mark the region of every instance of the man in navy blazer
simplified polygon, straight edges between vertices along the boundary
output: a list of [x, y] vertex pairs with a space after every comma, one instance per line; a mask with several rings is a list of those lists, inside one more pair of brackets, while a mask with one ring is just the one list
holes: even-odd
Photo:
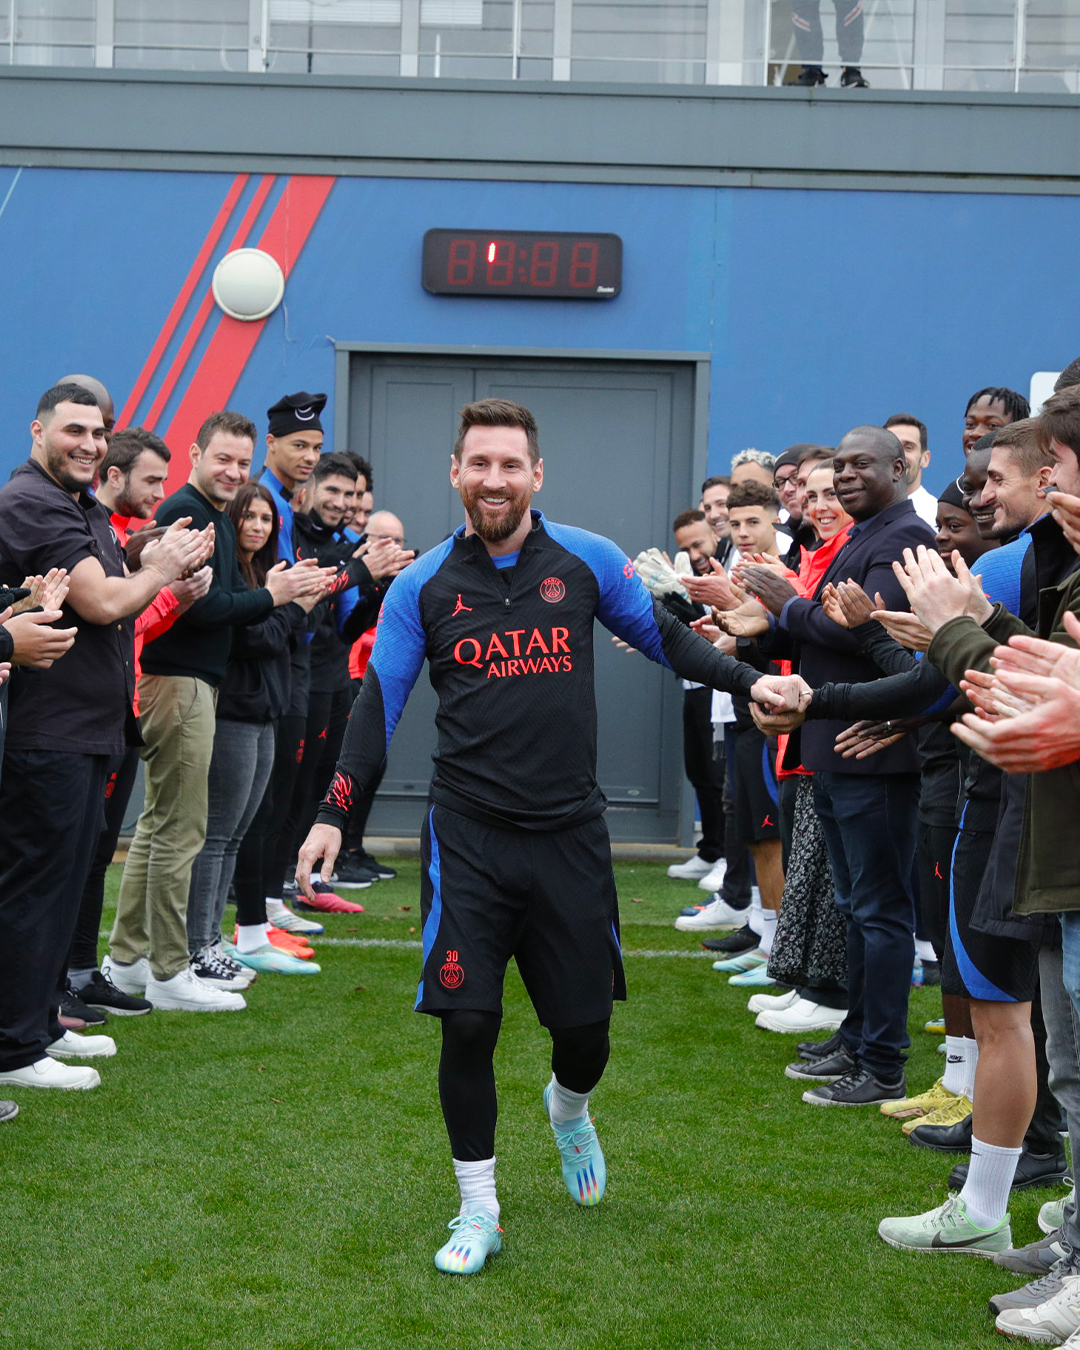
[[[865, 1105], [903, 1098], [908, 996], [914, 955], [915, 900], [913, 882], [920, 767], [915, 743], [907, 737], [866, 760], [843, 759], [834, 751], [834, 739], [846, 722], [808, 721], [801, 729], [801, 762], [814, 773], [815, 806], [827, 841], [838, 907], [846, 918], [849, 995], [847, 1016], [839, 1029], [836, 1050], [817, 1064], [822, 1075], [835, 1073], [838, 1080], [804, 1093], [804, 1101], [822, 1105]], [[771, 656], [788, 654], [811, 688], [829, 681], [862, 682], [879, 678], [878, 668], [862, 654], [852, 634], [827, 618], [817, 597], [826, 584], [848, 579], [858, 582], [871, 597], [880, 592], [887, 608], [907, 609], [906, 597], [891, 568], [906, 548], [933, 547], [933, 532], [918, 516], [907, 497], [903, 446], [890, 431], [863, 425], [845, 435], [834, 457], [834, 481], [839, 501], [854, 520], [847, 542], [822, 579], [814, 598], [800, 598], [787, 582], [765, 568], [745, 567], [745, 582], [775, 617], [775, 626], [763, 644]]]

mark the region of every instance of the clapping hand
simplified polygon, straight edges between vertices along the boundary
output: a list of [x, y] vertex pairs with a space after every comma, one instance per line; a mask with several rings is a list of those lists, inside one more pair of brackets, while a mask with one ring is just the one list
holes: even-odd
[[904, 563], [893, 562], [893, 570], [907, 597], [912, 611], [930, 633], [935, 634], [944, 624], [957, 617], [970, 616], [982, 625], [990, 616], [993, 609], [982, 590], [980, 577], [972, 575], [959, 552], [952, 553], [954, 576], [936, 550], [919, 545], [916, 551], [904, 549]]

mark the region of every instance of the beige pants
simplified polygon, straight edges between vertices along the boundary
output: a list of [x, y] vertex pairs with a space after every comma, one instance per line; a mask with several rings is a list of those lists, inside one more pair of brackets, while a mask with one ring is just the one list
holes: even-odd
[[142, 674], [139, 683], [140, 723], [145, 745], [142, 755], [145, 767], [145, 804], [127, 857], [109, 949], [115, 960], [129, 964], [147, 955], [155, 978], [168, 979], [188, 965], [187, 909], [192, 866], [205, 841], [207, 814], [207, 781], [214, 743], [216, 692], [207, 682], [191, 677]]

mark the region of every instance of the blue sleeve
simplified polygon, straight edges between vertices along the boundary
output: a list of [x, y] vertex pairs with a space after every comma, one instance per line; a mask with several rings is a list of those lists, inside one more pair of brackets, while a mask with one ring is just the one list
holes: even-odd
[[664, 653], [661, 633], [655, 618], [652, 597], [639, 578], [630, 559], [610, 540], [583, 530], [545, 521], [545, 528], [551, 537], [588, 565], [598, 584], [597, 617], [605, 628], [652, 660], [670, 669], [670, 664]]
[[1031, 543], [1031, 535], [1025, 532], [1015, 540], [995, 550], [991, 550], [978, 559], [971, 569], [974, 574], [981, 575], [983, 591], [991, 603], [999, 603], [1012, 614], [1019, 615], [1021, 602], [1021, 575], [1024, 558]]
[[337, 597], [335, 607], [335, 618], [337, 630], [340, 636], [343, 632], [347, 621], [359, 602], [359, 591], [357, 587], [349, 587]]

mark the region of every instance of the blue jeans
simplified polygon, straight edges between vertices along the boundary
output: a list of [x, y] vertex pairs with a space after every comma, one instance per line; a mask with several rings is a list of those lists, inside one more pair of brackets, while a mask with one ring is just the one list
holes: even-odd
[[837, 907], [846, 920], [849, 1000], [847, 1016], [839, 1031], [848, 1052], [881, 1081], [891, 1082], [902, 1075], [908, 1045], [907, 1012], [914, 953], [915, 899], [912, 889], [912, 863], [916, 849], [919, 775], [905, 774], [867, 776], [819, 770], [813, 777], [815, 806], [824, 833], [834, 879]]

